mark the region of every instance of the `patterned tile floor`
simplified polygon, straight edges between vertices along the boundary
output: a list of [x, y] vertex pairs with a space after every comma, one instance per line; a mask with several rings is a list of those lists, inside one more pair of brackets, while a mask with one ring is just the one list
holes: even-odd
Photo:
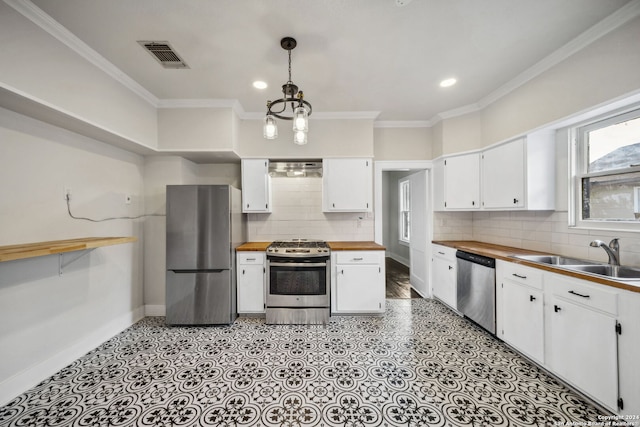
[[596, 421], [599, 410], [471, 323], [457, 316], [434, 300], [389, 300], [385, 317], [334, 317], [328, 326], [269, 326], [260, 319], [240, 318], [230, 327], [166, 327], [162, 318], [146, 318], [89, 353], [0, 409], [0, 426], [396, 426], [541, 426]]

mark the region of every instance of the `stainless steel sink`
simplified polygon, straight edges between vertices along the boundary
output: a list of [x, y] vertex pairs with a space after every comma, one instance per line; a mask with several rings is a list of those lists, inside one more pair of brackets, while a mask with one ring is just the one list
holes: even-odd
[[567, 265], [563, 267], [566, 269], [598, 275], [621, 280], [640, 280], [640, 269], [636, 268], [622, 266], [606, 265], [601, 264], [597, 265], [591, 264], [593, 265]]
[[515, 258], [544, 264], [561, 266], [572, 265], [596, 265], [597, 263], [590, 261], [560, 256], [554, 255], [516, 255]]

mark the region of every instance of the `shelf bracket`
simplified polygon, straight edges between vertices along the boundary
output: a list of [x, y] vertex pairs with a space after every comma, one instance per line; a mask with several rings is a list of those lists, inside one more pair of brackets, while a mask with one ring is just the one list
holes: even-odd
[[70, 259], [68, 259], [65, 263], [64, 258], [64, 253], [59, 253], [59, 276], [62, 276], [64, 268], [68, 266], [72, 263], [76, 261], [92, 251], [97, 248], [89, 248], [87, 249], [81, 250], [77, 252], [71, 252], [75, 255]]

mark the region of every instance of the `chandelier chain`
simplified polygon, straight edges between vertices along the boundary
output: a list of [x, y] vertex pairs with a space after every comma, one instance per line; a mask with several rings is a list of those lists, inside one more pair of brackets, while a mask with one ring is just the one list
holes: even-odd
[[288, 69], [289, 79], [288, 83], [292, 83], [291, 74], [291, 49], [289, 49], [288, 52]]

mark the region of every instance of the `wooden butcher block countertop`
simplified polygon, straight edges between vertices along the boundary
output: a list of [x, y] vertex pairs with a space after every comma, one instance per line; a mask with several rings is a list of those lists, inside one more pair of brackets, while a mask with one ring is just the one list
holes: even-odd
[[136, 237], [127, 236], [125, 237], [91, 237], [61, 240], [30, 243], [5, 246], [0, 246], [0, 262], [58, 254], [69, 252], [92, 249], [105, 246], [114, 245], [138, 241]]
[[[349, 251], [372, 250], [385, 250], [385, 247], [372, 241], [333, 241], [327, 242], [331, 250], [340, 251]], [[237, 247], [235, 251], [259, 251], [264, 252], [271, 243], [272, 242], [247, 242]]]
[[236, 248], [236, 251], [252, 251], [265, 252], [267, 248], [271, 243], [272, 242], [246, 242]]
[[380, 250], [385, 250], [385, 247], [376, 243], [372, 241], [330, 241], [328, 243], [331, 250], [340, 251], [357, 251]]
[[519, 255], [554, 255], [554, 254], [511, 247], [482, 242], [472, 241], [433, 241], [432, 243], [454, 248], [460, 250], [520, 264], [539, 269], [592, 282], [630, 291], [640, 293], [640, 281], [637, 286], [632, 283], [608, 279], [609, 278], [586, 274], [576, 271], [572, 271], [551, 265], [533, 262], [513, 257]]

